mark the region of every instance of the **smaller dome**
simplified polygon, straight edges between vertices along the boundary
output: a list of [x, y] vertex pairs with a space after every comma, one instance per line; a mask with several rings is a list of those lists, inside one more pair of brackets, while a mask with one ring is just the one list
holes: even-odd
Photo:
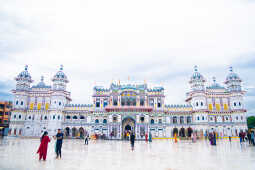
[[207, 89], [224, 89], [226, 88], [222, 86], [216, 82], [216, 77], [213, 77], [213, 82], [211, 86], [207, 87]]
[[28, 67], [26, 64], [24, 71], [23, 71], [20, 73], [19, 74], [15, 79], [16, 81], [24, 79], [22, 80], [29, 80], [27, 81], [32, 82], [31, 76], [29, 72], [28, 71]]
[[44, 78], [45, 77], [41, 76], [41, 81], [36, 85], [32, 87], [35, 88], [51, 88], [51, 86], [47, 86], [44, 82]]
[[230, 73], [227, 75], [225, 83], [228, 83], [230, 81], [241, 81], [240, 77], [238, 76], [239, 75], [233, 72], [233, 68], [231, 66], [229, 69]]
[[202, 74], [199, 73], [198, 70], [197, 66], [194, 67], [194, 72], [192, 76], [191, 77], [190, 82], [197, 81], [201, 81], [205, 82], [205, 79]]
[[63, 64], [62, 66], [61, 64], [60, 69], [54, 76], [52, 80], [53, 81], [60, 80], [66, 82], [64, 83], [68, 83], [69, 82], [66, 75], [64, 74], [63, 69]]

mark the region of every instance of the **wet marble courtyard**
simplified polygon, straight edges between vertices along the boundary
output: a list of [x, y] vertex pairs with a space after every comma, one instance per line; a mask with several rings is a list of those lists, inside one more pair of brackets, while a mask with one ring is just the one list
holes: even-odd
[[250, 170], [255, 170], [255, 147], [249, 146], [245, 143], [242, 147], [236, 138], [230, 143], [226, 139], [218, 140], [217, 146], [213, 146], [209, 145], [208, 141], [202, 140], [195, 143], [188, 141], [182, 141], [178, 143], [175, 143], [171, 140], [155, 140], [151, 143], [147, 143], [144, 141], [137, 141], [135, 144], [135, 150], [131, 151], [130, 145], [128, 141], [90, 141], [88, 146], [84, 144], [84, 140], [64, 140], [62, 151], [62, 160], [55, 159], [54, 144], [54, 139], [50, 144], [49, 142], [47, 161], [38, 161], [38, 156], [36, 152], [39, 145], [39, 139], [25, 139], [9, 137], [0, 140], [0, 170], [38, 170], [45, 169], [68, 170], [78, 170], [129, 169], [139, 169], [143, 170], [150, 169], [161, 170], [159, 169], [172, 170], [223, 170], [237, 170], [241, 169]]

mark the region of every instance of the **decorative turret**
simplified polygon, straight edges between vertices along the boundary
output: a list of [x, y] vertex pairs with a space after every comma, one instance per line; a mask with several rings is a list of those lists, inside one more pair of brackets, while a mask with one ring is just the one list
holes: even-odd
[[196, 65], [194, 68], [194, 72], [189, 82], [191, 86], [192, 91], [203, 91], [204, 89], [204, 85], [206, 81], [204, 77], [198, 72], [198, 69]]
[[241, 91], [241, 84], [242, 80], [240, 78], [237, 74], [233, 72], [233, 68], [231, 66], [229, 69], [230, 73], [227, 75], [226, 80], [224, 83], [228, 86], [227, 87], [228, 91], [232, 92], [233, 91]]
[[28, 90], [30, 88], [30, 84], [34, 81], [31, 78], [31, 77], [28, 71], [28, 67], [26, 64], [24, 71], [21, 72], [15, 79], [17, 83], [16, 84], [16, 90]]
[[68, 83], [69, 82], [66, 75], [64, 74], [63, 69], [63, 64], [62, 66], [61, 64], [60, 69], [54, 76], [52, 80], [53, 82], [53, 90], [66, 90], [66, 83]]

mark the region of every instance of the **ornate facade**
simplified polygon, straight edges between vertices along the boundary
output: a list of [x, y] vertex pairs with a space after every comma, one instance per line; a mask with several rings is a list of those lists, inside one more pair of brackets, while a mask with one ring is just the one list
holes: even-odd
[[163, 87], [158, 87], [148, 88], [147, 83], [135, 84], [131, 84], [111, 83], [110, 87], [106, 88], [99, 86], [95, 86], [93, 90], [93, 100], [92, 104], [71, 104], [70, 92], [66, 91], [67, 77], [63, 71], [62, 65], [60, 70], [52, 77], [52, 86], [45, 85], [43, 78], [37, 85], [31, 86], [32, 80], [27, 68], [18, 75], [15, 79], [17, 83], [16, 88], [13, 92], [14, 98], [14, 109], [11, 117], [10, 128], [11, 135], [38, 136], [46, 129], [50, 135], [54, 135], [58, 128], [65, 130], [65, 136], [74, 137], [79, 137], [83, 136], [87, 133], [104, 135], [108, 138], [119, 139], [123, 139], [125, 131], [129, 130], [134, 131], [137, 139], [144, 139], [145, 134], [150, 131], [154, 137], [165, 138], [172, 137], [175, 132], [182, 136], [187, 135], [187, 129], [191, 128], [200, 135], [213, 130], [217, 131], [222, 136], [228, 136], [229, 134], [236, 136], [240, 130], [246, 130], [246, 111], [243, 104], [243, 98], [245, 94], [241, 87], [242, 80], [231, 68], [225, 82], [225, 87], [217, 83], [215, 78], [213, 78], [213, 83], [206, 87], [206, 79], [198, 71], [196, 66], [189, 82], [191, 89], [186, 95], [186, 105], [171, 105], [165, 104], [165, 96]]

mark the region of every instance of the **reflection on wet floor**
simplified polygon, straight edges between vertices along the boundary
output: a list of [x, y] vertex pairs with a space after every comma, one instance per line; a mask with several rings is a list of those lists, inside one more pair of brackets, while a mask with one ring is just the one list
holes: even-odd
[[54, 144], [54, 140], [48, 145], [48, 154], [46, 162], [38, 162], [38, 156], [36, 153], [40, 140], [38, 139], [25, 139], [8, 137], [0, 140], [0, 169], [27, 170], [55, 169], [59, 170], [80, 169], [82, 170], [87, 169], [95, 170], [93, 169], [142, 169], [140, 170], [151, 169], [185, 170], [189, 169], [200, 170], [232, 170], [243, 169], [245, 166], [245, 170], [255, 170], [255, 147], [248, 146], [248, 144], [245, 144], [241, 147], [237, 139], [230, 143], [226, 140], [219, 140], [216, 147], [209, 145], [208, 141], [203, 140], [196, 143], [192, 143], [188, 141], [182, 141], [174, 144], [172, 140], [155, 140], [151, 143], [147, 143], [144, 141], [137, 141], [135, 144], [135, 151], [132, 152], [128, 141], [90, 141], [88, 146], [84, 144], [84, 140], [64, 140], [62, 151], [62, 160], [55, 160]]

